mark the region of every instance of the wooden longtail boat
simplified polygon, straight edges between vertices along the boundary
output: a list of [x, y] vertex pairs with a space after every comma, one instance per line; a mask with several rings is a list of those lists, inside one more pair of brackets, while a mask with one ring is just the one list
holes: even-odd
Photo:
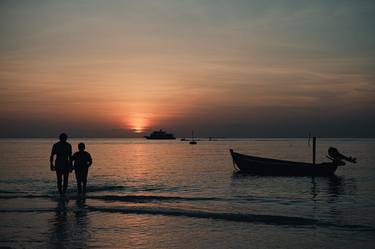
[[333, 161], [315, 164], [315, 139], [314, 137], [313, 159], [313, 163], [296, 162], [292, 161], [272, 159], [253, 156], [246, 155], [235, 152], [231, 149], [230, 150], [234, 167], [241, 172], [257, 175], [282, 176], [332, 176], [335, 172], [338, 166], [344, 166], [345, 164], [344, 160], [352, 163], [356, 163], [356, 158], [351, 157], [347, 157], [338, 152], [336, 148], [331, 147], [328, 151], [329, 156], [326, 156]]
[[327, 162], [316, 164], [290, 161], [282, 160], [271, 159], [246, 155], [235, 152], [231, 149], [230, 151], [235, 167], [240, 171], [244, 173], [248, 173], [256, 175], [284, 176], [329, 176], [333, 175], [338, 166], [346, 165], [344, 164], [337, 162]]

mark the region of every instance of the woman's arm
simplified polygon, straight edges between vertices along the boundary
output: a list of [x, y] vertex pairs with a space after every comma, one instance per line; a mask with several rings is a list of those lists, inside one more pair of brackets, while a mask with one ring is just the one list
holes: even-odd
[[88, 162], [87, 166], [90, 167], [92, 164], [92, 158], [89, 152], [88, 154], [87, 152], [88, 156]]

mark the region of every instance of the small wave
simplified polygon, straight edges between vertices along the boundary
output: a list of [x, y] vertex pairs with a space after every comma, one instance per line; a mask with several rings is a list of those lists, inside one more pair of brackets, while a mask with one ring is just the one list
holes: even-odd
[[[159, 202], [172, 202], [193, 201], [214, 201], [221, 200], [220, 198], [210, 197], [189, 197], [169, 196], [147, 195], [88, 195], [83, 198], [88, 199], [93, 199], [109, 201], [129, 202], [136, 203]], [[18, 193], [18, 195], [12, 194], [0, 195], [0, 199], [18, 199], [16, 198], [32, 199], [43, 198], [50, 199], [61, 198], [56, 194], [26, 194]], [[65, 199], [75, 199], [80, 198], [76, 195], [67, 195]]]
[[27, 192], [21, 191], [7, 190], [0, 190], [0, 194], [16, 194], [21, 193], [25, 193]]
[[20, 209], [0, 209], [0, 213], [41, 213], [50, 212], [54, 212], [58, 209], [54, 208], [24, 208]]
[[252, 222], [264, 223], [268, 224], [281, 225], [315, 225], [318, 221], [314, 219], [298, 217], [283, 216], [271, 215], [247, 214], [235, 213], [224, 213], [203, 211], [189, 210], [169, 208], [161, 208], [135, 207], [87, 207], [91, 211], [118, 213], [148, 214], [155, 215], [180, 216], [196, 218], [207, 218], [225, 220], [229, 221]]
[[42, 195], [32, 194], [27, 194], [19, 195], [23, 193], [11, 193], [13, 194], [4, 195], [0, 195], [0, 199], [17, 199], [21, 198], [26, 199], [36, 199], [40, 198], [44, 199], [49, 198], [58, 198], [58, 196], [57, 195], [47, 194]]
[[[125, 187], [124, 186], [114, 185], [92, 185], [87, 187], [87, 191], [90, 192], [102, 192], [109, 191], [107, 192], [113, 191], [125, 189]], [[77, 191], [75, 187], [72, 187], [67, 189], [67, 193], [72, 194], [72, 193], [76, 193]], [[59, 192], [55, 189], [52, 189], [47, 192], [50, 195], [57, 195], [58, 193]]]
[[[241, 213], [212, 212], [201, 210], [189, 210], [173, 208], [157, 207], [128, 206], [128, 207], [120, 206], [122, 207], [105, 207], [85, 205], [84, 210], [91, 212], [116, 213], [147, 215], [158, 215], [178, 217], [182, 217], [206, 219], [220, 220], [237, 222], [256, 223], [270, 225], [310, 227], [331, 227], [347, 231], [357, 230], [358, 231], [369, 231], [374, 232], [375, 228], [371, 226], [351, 224], [341, 224], [309, 218], [290, 216]], [[36, 208], [6, 209], [0, 209], [0, 213], [34, 213], [57, 212], [66, 212], [72, 211], [77, 212], [81, 209], [72, 209], [67, 207], [59, 208]]]
[[220, 200], [220, 198], [210, 197], [187, 197], [171, 196], [167, 196], [145, 195], [127, 195], [123, 196], [111, 195], [107, 195], [103, 196], [93, 196], [87, 197], [93, 199], [97, 199], [109, 201], [113, 201], [134, 202], [139, 202], [139, 203], [156, 201], [160, 202], [165, 201], [169, 202], [188, 201], [213, 201]]
[[175, 216], [194, 218], [200, 218], [220, 220], [239, 222], [258, 223], [270, 225], [299, 226], [305, 226], [309, 227], [313, 226], [326, 227], [333, 227], [349, 231], [354, 229], [364, 231], [375, 231], [374, 227], [367, 226], [363, 225], [341, 224], [332, 223], [310, 218], [288, 216], [272, 215], [251, 214], [235, 213], [224, 213], [203, 211], [166, 208], [130, 207], [94, 207], [91, 206], [87, 207], [89, 211], [102, 212], [115, 213], [138, 214], [156, 215]]
[[101, 186], [99, 185], [97, 186], [88, 186], [87, 188], [88, 192], [96, 192], [109, 191], [125, 189], [125, 186], [115, 185], [110, 186], [112, 185], [107, 186], [109, 185], [105, 185]]

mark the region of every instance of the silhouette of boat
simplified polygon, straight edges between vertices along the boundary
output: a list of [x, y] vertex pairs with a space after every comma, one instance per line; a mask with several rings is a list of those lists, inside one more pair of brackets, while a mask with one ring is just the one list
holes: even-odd
[[149, 135], [151, 136], [145, 136], [146, 139], [169, 139], [171, 140], [176, 139], [174, 135], [171, 133], [167, 133], [161, 129], [158, 131], [154, 131]]
[[235, 168], [241, 172], [246, 173], [257, 175], [272, 176], [333, 176], [338, 166], [343, 166], [346, 164], [341, 160], [345, 160], [356, 164], [356, 159], [351, 157], [346, 157], [339, 153], [337, 149], [330, 147], [329, 152], [330, 158], [333, 162], [325, 162], [316, 164], [314, 163], [310, 163], [298, 162], [283, 160], [272, 159], [246, 155], [235, 152], [231, 149], [230, 150], [231, 155], [233, 160], [233, 164]]
[[192, 131], [192, 137], [190, 142], [188, 143], [192, 145], [198, 144], [197, 143], [195, 139], [194, 141], [194, 131]]

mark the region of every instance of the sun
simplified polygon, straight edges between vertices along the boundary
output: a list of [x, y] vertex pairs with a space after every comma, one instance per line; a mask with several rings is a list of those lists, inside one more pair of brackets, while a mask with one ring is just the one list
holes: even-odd
[[136, 127], [132, 128], [132, 131], [135, 133], [140, 133], [144, 132], [144, 129], [141, 127]]
[[144, 118], [141, 118], [137, 117], [139, 118], [133, 118], [129, 120], [128, 119], [127, 125], [132, 132], [137, 133], [142, 133], [147, 129], [148, 125], [148, 121]]

